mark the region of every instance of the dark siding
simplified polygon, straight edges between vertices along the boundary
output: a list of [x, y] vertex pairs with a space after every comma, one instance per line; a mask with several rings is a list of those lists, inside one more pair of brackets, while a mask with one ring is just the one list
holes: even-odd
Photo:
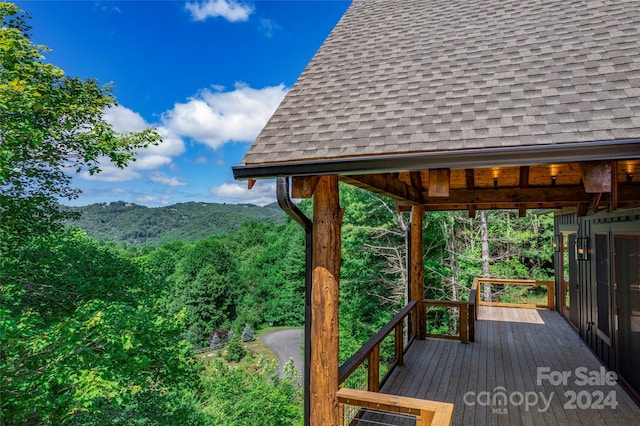
[[[610, 345], [595, 332], [597, 321], [595, 305], [597, 299], [595, 281], [595, 234], [605, 232], [609, 234], [609, 269], [613, 268], [613, 242], [610, 224], [621, 223], [640, 222], [640, 210], [611, 213], [600, 213], [582, 217], [577, 217], [575, 213], [561, 214], [556, 215], [554, 221], [556, 235], [575, 226], [578, 238], [583, 237], [589, 237], [589, 259], [585, 261], [578, 261], [578, 268], [580, 319], [579, 335], [609, 369], [616, 370], [615, 337], [613, 326], [614, 300], [612, 281], [610, 285], [611, 293], [609, 311], [612, 326]], [[556, 268], [557, 309], [560, 309], [560, 293], [559, 284], [562, 279], [559, 268]], [[554, 257], [557, 266], [559, 259], [557, 253]]]

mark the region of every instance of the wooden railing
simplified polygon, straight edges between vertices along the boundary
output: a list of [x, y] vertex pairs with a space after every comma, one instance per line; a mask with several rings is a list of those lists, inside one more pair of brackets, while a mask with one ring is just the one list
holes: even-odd
[[362, 419], [366, 421], [366, 416], [371, 415], [375, 416], [379, 413], [389, 413], [398, 415], [415, 417], [416, 422], [416, 426], [446, 426], [451, 425], [454, 405], [449, 403], [445, 403], [365, 391], [342, 388], [338, 391], [337, 395], [339, 403], [340, 412], [339, 417], [341, 426], [350, 425], [359, 421], [350, 419], [345, 420], [344, 414], [345, 406], [351, 406], [356, 407], [362, 416]]
[[[457, 309], [459, 314], [458, 321], [457, 334], [436, 334], [426, 333], [426, 337], [431, 337], [460, 340], [463, 343], [473, 342], [475, 339], [475, 322], [476, 318], [475, 309], [475, 301], [463, 301], [441, 300], [426, 299], [421, 301], [422, 309], [426, 310], [430, 307], [445, 307], [451, 309]], [[428, 313], [425, 312], [425, 319], [428, 323]]]
[[[416, 338], [416, 331], [411, 328], [411, 316], [418, 316], [418, 309], [423, 309], [423, 301], [411, 301], [339, 368], [339, 384], [343, 386], [349, 383], [350, 376], [358, 369], [366, 368], [366, 384], [355, 384], [360, 389], [353, 389], [349, 387], [342, 387], [338, 392], [341, 424], [352, 425], [376, 413], [391, 416], [398, 415], [415, 417], [417, 426], [436, 425], [450, 425], [453, 411], [453, 404], [443, 403], [378, 393], [380, 389], [395, 367], [403, 365], [404, 353]], [[385, 366], [385, 372], [381, 367], [381, 347], [388, 337], [393, 339], [393, 362]], [[349, 406], [353, 410], [345, 412], [345, 406]]]
[[[484, 278], [478, 277], [474, 281], [472, 289], [475, 288], [475, 300], [476, 306], [489, 306], [506, 307], [529, 308], [544, 308], [554, 310], [555, 308], [555, 281], [535, 280], [506, 279]], [[519, 303], [500, 302], [486, 301], [482, 300], [482, 284], [513, 285], [524, 286], [546, 286], [547, 290], [547, 304]], [[477, 312], [475, 314], [477, 318]]]
[[[417, 315], [418, 301], [413, 301], [408, 304], [399, 312], [375, 335], [368, 341], [350, 358], [339, 368], [339, 384], [342, 385], [356, 369], [362, 365], [367, 361], [367, 382], [366, 389], [358, 389], [377, 392], [394, 368], [399, 365], [403, 365], [403, 361], [404, 353], [415, 338], [415, 330], [409, 330], [411, 321], [404, 319], [410, 315]], [[394, 344], [394, 360], [392, 364], [388, 366], [384, 376], [380, 379], [380, 346], [385, 339], [393, 331]]]

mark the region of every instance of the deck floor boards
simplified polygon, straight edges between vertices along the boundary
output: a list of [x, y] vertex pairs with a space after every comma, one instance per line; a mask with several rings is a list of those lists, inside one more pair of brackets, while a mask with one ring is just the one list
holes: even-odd
[[[588, 372], [599, 372], [602, 365], [576, 333], [557, 312], [542, 310], [488, 307], [479, 307], [475, 342], [464, 345], [458, 341], [433, 338], [414, 342], [405, 355], [405, 364], [394, 371], [380, 391], [386, 393], [430, 400], [455, 403], [453, 425], [629, 425], [640, 424], [640, 408], [620, 385], [587, 386], [577, 383], [576, 368], [583, 367]], [[545, 379], [538, 386], [538, 371], [539, 367], [548, 367], [550, 372], [567, 372], [571, 374], [565, 383], [554, 384]], [[606, 407], [598, 409], [587, 404], [597, 398], [599, 390], [606, 396], [612, 391], [618, 403], [617, 409]], [[383, 424], [408, 425], [415, 423], [381, 416], [376, 419]], [[571, 393], [581, 394], [584, 408], [569, 407]], [[494, 403], [478, 404], [498, 395], [501, 386], [508, 400], [505, 406], [498, 397]], [[534, 402], [534, 392], [539, 402], [528, 407], [517, 403], [521, 395]], [[543, 397], [551, 401], [548, 409], [544, 410]]]

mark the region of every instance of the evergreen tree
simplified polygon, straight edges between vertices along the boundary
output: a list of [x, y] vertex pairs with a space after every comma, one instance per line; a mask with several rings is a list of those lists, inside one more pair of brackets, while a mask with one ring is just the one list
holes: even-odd
[[233, 362], [237, 363], [246, 355], [246, 351], [242, 345], [240, 339], [236, 337], [233, 337], [227, 347], [227, 350], [224, 357], [227, 362]]
[[242, 333], [241, 337], [243, 342], [247, 342], [255, 340], [254, 333], [253, 329], [247, 324], [246, 324]]

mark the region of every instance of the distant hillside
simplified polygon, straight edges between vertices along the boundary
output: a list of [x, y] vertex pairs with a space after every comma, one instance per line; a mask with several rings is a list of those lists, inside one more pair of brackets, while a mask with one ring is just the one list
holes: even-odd
[[192, 202], [177, 204], [164, 207], [151, 208], [135, 204], [122, 202], [111, 202], [78, 207], [64, 207], [64, 209], [81, 212], [81, 219], [69, 222], [69, 225], [83, 229], [89, 235], [100, 240], [127, 245], [158, 245], [166, 242], [178, 240], [189, 242], [196, 241], [214, 235], [234, 232], [246, 221], [281, 223], [285, 221], [285, 214], [275, 203], [264, 207], [247, 204], [223, 204]]

